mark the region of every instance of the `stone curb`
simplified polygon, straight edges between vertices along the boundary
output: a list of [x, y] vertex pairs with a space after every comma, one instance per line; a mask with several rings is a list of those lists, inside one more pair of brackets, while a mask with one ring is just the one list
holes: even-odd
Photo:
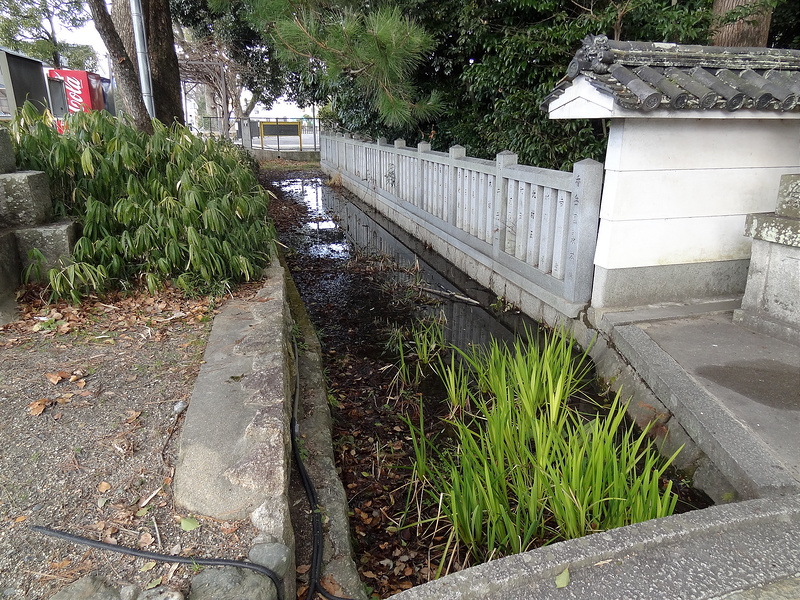
[[[288, 548], [288, 560], [281, 561], [279, 575], [284, 575], [284, 597], [289, 600], [295, 597], [295, 542], [289, 515], [289, 479], [291, 471], [291, 443], [290, 420], [293, 406], [294, 368], [300, 368], [301, 404], [298, 420], [306, 455], [306, 466], [317, 489], [321, 508], [326, 516], [323, 575], [339, 586], [339, 595], [366, 600], [352, 555], [346, 495], [334, 465], [330, 420], [319, 343], [288, 271], [274, 259], [264, 286], [253, 301], [228, 301], [216, 318], [183, 425], [174, 485], [176, 503], [190, 512], [229, 520], [249, 517], [260, 532], [249, 558], [277, 571], [275, 564], [267, 564], [257, 558], [275, 546]], [[251, 577], [226, 574], [237, 569], [205, 570], [200, 582], [194, 579], [190, 600], [233, 597], [254, 585]], [[291, 343], [294, 316], [305, 344], [299, 352], [299, 365], [295, 365]], [[266, 595], [246, 595], [250, 600], [274, 598], [270, 582], [261, 581]]]
[[[508, 600], [591, 599], [626, 600], [662, 598], [715, 599], [734, 592], [768, 586], [800, 576], [800, 546], [796, 541], [800, 532], [800, 496], [751, 500], [654, 520], [552, 545], [480, 565], [395, 595], [396, 600], [473, 600], [495, 598]], [[569, 567], [569, 584], [559, 589], [554, 579]]]
[[[292, 323], [285, 295], [285, 270], [273, 259], [273, 265], [266, 270], [266, 282], [252, 301], [230, 300], [215, 318], [201, 369], [196, 382], [181, 431], [180, 447], [174, 480], [175, 502], [185, 511], [224, 520], [237, 520], [249, 517], [260, 533], [255, 544], [282, 544], [287, 549], [288, 561], [284, 583], [284, 598], [291, 599], [295, 594], [294, 536], [289, 514], [288, 497], [290, 466], [290, 448], [291, 382], [294, 366], [289, 344]], [[262, 580], [263, 587], [273, 598], [274, 590], [269, 580]], [[193, 593], [190, 598], [202, 598]]]
[[336, 595], [359, 600], [367, 600], [355, 563], [351, 546], [347, 497], [335, 466], [331, 433], [331, 419], [322, 367], [321, 346], [292, 278], [287, 275], [287, 297], [304, 346], [298, 349], [301, 386], [300, 404], [297, 417], [301, 441], [308, 456], [303, 460], [317, 491], [321, 510], [326, 517], [324, 529], [323, 578], [327, 576], [341, 588]]

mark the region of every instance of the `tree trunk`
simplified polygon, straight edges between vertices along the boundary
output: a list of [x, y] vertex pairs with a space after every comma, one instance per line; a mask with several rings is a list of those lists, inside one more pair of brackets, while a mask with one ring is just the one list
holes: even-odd
[[[166, 124], [170, 124], [176, 120], [183, 124], [184, 120], [183, 108], [180, 90], [180, 78], [177, 58], [174, 48], [174, 39], [171, 22], [168, 0], [141, 0], [150, 66], [153, 98], [156, 118]], [[112, 0], [112, 18], [129, 56], [136, 57], [135, 38], [134, 34], [129, 0]], [[135, 70], [138, 77], [138, 61], [133, 61]]]
[[135, 126], [142, 131], [149, 133], [153, 132], [152, 122], [143, 101], [138, 76], [129, 55], [106, 7], [105, 0], [87, 0], [91, 10], [95, 26], [105, 44], [114, 63], [114, 68], [120, 94], [129, 102], [127, 109], [134, 121]]
[[136, 90], [128, 89], [128, 86], [119, 86], [120, 96], [122, 100], [122, 104], [127, 111], [131, 112], [132, 103], [136, 101], [135, 98], [142, 99], [142, 93], [139, 75], [138, 59], [136, 53], [134, 33], [129, 0], [113, 0], [111, 6], [111, 18], [114, 27], [123, 45], [126, 55], [129, 57], [137, 82]]
[[[713, 41], [716, 46], [765, 47], [767, 43], [772, 13], [772, 9], [765, 9], [750, 16], [729, 24], [724, 25], [715, 33]], [[722, 17], [730, 10], [751, 4], [754, 0], [714, 0], [712, 9], [715, 16]]]
[[146, 23], [148, 49], [150, 54], [150, 63], [153, 86], [153, 93], [156, 116], [159, 120], [168, 125], [176, 121], [184, 125], [184, 114], [181, 93], [179, 68], [177, 56], [175, 52], [175, 44], [168, 0], [143, 0], [143, 5], [150, 5], [144, 11]]

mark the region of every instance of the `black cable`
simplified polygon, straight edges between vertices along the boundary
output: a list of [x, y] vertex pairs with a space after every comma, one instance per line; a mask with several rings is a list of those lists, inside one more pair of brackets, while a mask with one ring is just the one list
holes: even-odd
[[305, 600], [312, 600], [316, 592], [328, 600], [353, 600], [333, 595], [322, 587], [321, 582], [322, 557], [324, 548], [324, 540], [321, 513], [319, 509], [317, 493], [314, 485], [308, 474], [302, 459], [299, 447], [297, 413], [300, 395], [299, 354], [296, 342], [293, 338], [293, 347], [295, 362], [295, 393], [293, 411], [291, 420], [292, 444], [293, 453], [309, 503], [312, 516], [312, 549], [311, 568], [309, 572], [309, 587]]
[[[312, 513], [312, 558], [309, 579], [309, 587], [306, 600], [312, 600], [316, 592], [328, 600], [353, 600], [329, 593], [320, 583], [324, 545], [322, 519], [315, 487], [309, 476], [301, 457], [298, 436], [299, 432], [297, 417], [300, 393], [299, 358], [296, 340], [292, 340], [295, 362], [295, 392], [293, 409], [290, 426], [293, 452]], [[228, 566], [248, 569], [269, 577], [275, 586], [278, 600], [283, 600], [281, 584], [276, 573], [266, 567], [253, 563], [235, 560], [195, 558], [161, 554], [111, 544], [61, 531], [39, 526], [32, 526], [31, 530], [45, 535], [96, 548], [151, 560], [203, 566]]]
[[276, 573], [264, 566], [248, 562], [224, 559], [212, 559], [176, 556], [145, 551], [107, 543], [60, 531], [38, 526], [32, 526], [31, 530], [45, 535], [96, 548], [134, 556], [140, 558], [162, 562], [168, 562], [204, 566], [227, 566], [248, 569], [269, 577], [275, 586], [278, 600], [284, 600], [280, 581]]

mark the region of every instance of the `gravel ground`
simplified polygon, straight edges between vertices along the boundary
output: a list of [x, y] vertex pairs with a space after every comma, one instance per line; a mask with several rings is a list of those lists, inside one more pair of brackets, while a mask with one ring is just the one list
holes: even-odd
[[[21, 298], [22, 319], [0, 329], [0, 598], [33, 600], [50, 597], [63, 586], [87, 574], [99, 573], [117, 584], [132, 583], [144, 588], [161, 586], [186, 593], [193, 568], [173, 563], [152, 563], [124, 555], [95, 550], [43, 536], [29, 529], [34, 524], [108, 542], [167, 554], [245, 559], [255, 533], [250, 522], [219, 522], [187, 514], [174, 505], [171, 488], [182, 416], [179, 403], [188, 403], [213, 319], [221, 300], [186, 299], [170, 287], [153, 297], [145, 292], [89, 299], [79, 306], [45, 304], [32, 288]], [[248, 299], [258, 288], [257, 284], [240, 288], [235, 295]]]

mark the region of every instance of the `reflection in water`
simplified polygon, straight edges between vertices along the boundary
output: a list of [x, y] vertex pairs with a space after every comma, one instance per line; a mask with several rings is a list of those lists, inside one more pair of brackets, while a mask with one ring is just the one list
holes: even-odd
[[[357, 252], [389, 256], [402, 267], [413, 267], [414, 273], [400, 274], [412, 283], [417, 276], [430, 288], [459, 295], [476, 297], [485, 304], [493, 297], [485, 290], [480, 290], [466, 275], [459, 273], [461, 281], [469, 281], [469, 289], [457, 286], [446, 278], [426, 260], [395, 236], [401, 236], [409, 242], [408, 235], [378, 215], [383, 224], [379, 224], [367, 211], [373, 211], [347, 194], [325, 185], [320, 178], [287, 180], [275, 183], [285, 192], [305, 202], [313, 220], [302, 233], [309, 236], [311, 243], [307, 251], [314, 256], [331, 259], [349, 260], [352, 256], [350, 244]], [[514, 334], [483, 308], [441, 297], [442, 302], [433, 309], [436, 315], [443, 314], [447, 322], [446, 333], [448, 341], [461, 348], [466, 348], [470, 345], [487, 345], [493, 338], [507, 342], [514, 340]], [[452, 277], [454, 270], [448, 263], [443, 270], [444, 259], [438, 258], [438, 268]], [[526, 326], [535, 331], [535, 324], [528, 320]]]

